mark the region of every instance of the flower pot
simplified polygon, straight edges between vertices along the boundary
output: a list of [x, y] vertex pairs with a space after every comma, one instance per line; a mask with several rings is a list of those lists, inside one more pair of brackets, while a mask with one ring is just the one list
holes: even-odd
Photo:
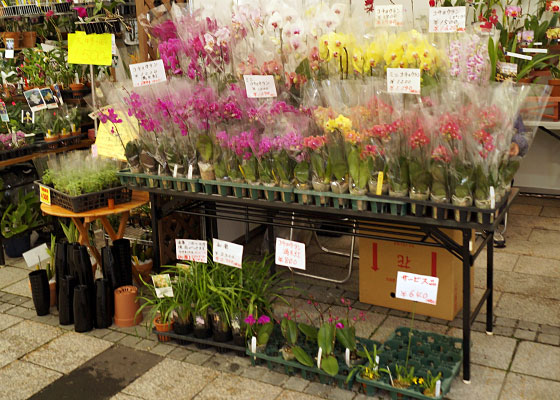
[[114, 324], [120, 327], [130, 327], [139, 324], [142, 320], [142, 314], [135, 315], [139, 308], [139, 304], [137, 300], [138, 289], [133, 286], [123, 286], [114, 290], [114, 303], [115, 307]]
[[22, 32], [22, 48], [31, 48], [35, 47], [37, 36], [37, 32], [33, 31], [24, 31], [26, 32]]
[[178, 319], [174, 321], [173, 325], [173, 329], [176, 334], [183, 335], [187, 335], [192, 333], [193, 331], [193, 323], [192, 316], [190, 313], [189, 316], [183, 321], [178, 320]]
[[215, 175], [214, 168], [213, 164], [210, 163], [198, 162], [201, 178], [203, 180], [215, 180]]
[[29, 280], [31, 285], [32, 297], [36, 312], [38, 316], [46, 315], [49, 313], [50, 303], [50, 290], [46, 270], [36, 270], [29, 273]]
[[133, 277], [137, 284], [141, 284], [140, 276], [143, 281], [147, 283], [151, 282], [150, 273], [152, 270], [153, 265], [153, 261], [154, 260], [150, 259], [143, 262], [133, 263], [132, 270], [133, 268]]
[[196, 338], [203, 339], [209, 338], [211, 335], [211, 329], [210, 325], [208, 321], [208, 314], [204, 315], [196, 315], [194, 321], [194, 328], [193, 333]]
[[232, 340], [232, 334], [231, 329], [227, 323], [226, 318], [220, 313], [211, 313], [212, 334], [213, 340], [217, 342], [226, 342]]
[[331, 191], [334, 193], [338, 194], [342, 194], [347, 193], [349, 188], [349, 184], [348, 181], [344, 180], [337, 180], [331, 182]]
[[282, 353], [282, 358], [286, 361], [291, 361], [295, 360], [295, 356], [291, 347], [287, 345], [284, 345], [280, 350], [281, 355]]
[[7, 39], [13, 39], [14, 43], [13, 45], [15, 50], [16, 49], [20, 47], [20, 42], [19, 44], [20, 38], [20, 33], [18, 32], [3, 32], [2, 34], [2, 38], [4, 42], [4, 43], [5, 48], [6, 46]]
[[550, 94], [550, 97], [560, 97], [560, 79], [549, 79], [548, 82], [548, 86], [549, 84], [552, 88], [552, 90]]
[[80, 92], [84, 90], [85, 86], [85, 85], [81, 83], [75, 84], [77, 83], [73, 83], [69, 85], [69, 86], [75, 96], [77, 92]]
[[50, 307], [51, 307], [55, 306], [57, 302], [56, 287], [56, 282], [52, 281], [54, 282], [49, 282], [50, 301]]
[[91, 295], [87, 285], [77, 285], [74, 290], [73, 304], [74, 312], [74, 331], [80, 333], [91, 331], [94, 325], [94, 318], [92, 314]]
[[22, 257], [23, 253], [30, 250], [30, 233], [24, 233], [24, 234], [11, 237], [12, 238], [4, 238], [3, 241], [4, 248], [7, 256], [11, 258], [15, 258]]
[[[165, 323], [161, 323], [160, 320], [160, 316], [159, 316], [154, 319], [154, 324], [157, 332], [170, 332], [173, 326], [173, 321], [169, 321]], [[162, 335], [158, 335], [158, 341], [161, 342], [167, 342], [171, 340], [171, 337]]]
[[60, 325], [68, 325], [72, 324], [74, 320], [73, 307], [73, 298], [74, 288], [76, 284], [74, 277], [70, 275], [62, 276], [59, 283], [58, 303], [59, 305], [59, 321]]
[[[430, 191], [428, 188], [426, 192], [422, 192], [418, 191], [413, 188], [411, 188], [409, 194], [410, 198], [414, 200], [426, 201], [429, 199], [430, 195]], [[416, 210], [417, 206], [415, 203], [411, 203], [411, 210], [413, 215], [416, 215]], [[422, 206], [423, 209], [418, 211], [421, 211], [422, 215], [424, 214], [425, 210]]]
[[96, 317], [95, 324], [96, 328], [101, 329], [107, 328], [112, 325], [113, 309], [113, 296], [111, 296], [111, 290], [110, 285], [108, 280], [104, 279], [98, 279], [95, 281], [96, 299], [96, 311], [95, 313]]

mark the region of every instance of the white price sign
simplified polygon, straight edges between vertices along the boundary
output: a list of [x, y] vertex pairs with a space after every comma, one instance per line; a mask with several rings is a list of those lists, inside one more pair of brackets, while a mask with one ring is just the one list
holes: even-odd
[[277, 238], [276, 240], [275, 261], [277, 265], [304, 270], [306, 269], [306, 261], [305, 244], [298, 242]]
[[400, 68], [387, 68], [387, 92], [392, 93], [420, 94], [421, 84], [420, 80], [421, 78], [421, 73], [420, 69]]
[[399, 26], [403, 25], [403, 5], [382, 5], [380, 6], [375, 6], [374, 9], [375, 27]]
[[207, 263], [207, 242], [203, 240], [180, 239], [176, 239], [176, 256], [178, 260], [198, 262], [203, 263]]
[[43, 244], [30, 250], [24, 253], [23, 254], [24, 259], [28, 267], [33, 267], [45, 261], [50, 259], [50, 255], [48, 253], [46, 244]]
[[429, 12], [429, 33], [444, 33], [465, 32], [466, 14], [466, 6], [461, 6], [459, 7], [430, 7]]
[[134, 88], [135, 87], [145, 86], [160, 83], [166, 81], [166, 77], [164, 65], [163, 60], [159, 59], [157, 60], [134, 64], [130, 64], [130, 70]]
[[395, 294], [396, 298], [436, 305], [439, 280], [439, 278], [435, 277], [409, 273], [405, 271], [398, 271], [397, 276], [397, 281]]
[[213, 239], [213, 260], [214, 262], [238, 268], [242, 268], [243, 246], [229, 242], [217, 239]]
[[243, 75], [245, 81], [247, 97], [250, 98], [270, 98], [277, 97], [277, 93], [275, 83], [274, 76], [270, 75]]

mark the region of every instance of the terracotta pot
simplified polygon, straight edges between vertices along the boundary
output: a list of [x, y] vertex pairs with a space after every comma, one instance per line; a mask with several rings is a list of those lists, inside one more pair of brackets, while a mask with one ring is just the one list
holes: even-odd
[[142, 313], [135, 317], [140, 305], [137, 299], [138, 289], [133, 286], [123, 286], [114, 290], [114, 303], [115, 307], [114, 324], [120, 327], [130, 327], [139, 324], [142, 320]]
[[6, 39], [14, 39], [14, 49], [15, 49], [19, 48], [20, 34], [19, 32], [3, 32], [2, 34], [2, 38], [4, 42], [4, 46], [6, 46]]
[[84, 90], [84, 84], [80, 83], [79, 84], [73, 83], [69, 85], [71, 90], [74, 92], [80, 91]]
[[[160, 318], [159, 316], [154, 319], [154, 324], [157, 332], [170, 332], [172, 329], [173, 325], [173, 321], [170, 321], [166, 323], [160, 323]], [[163, 342], [167, 342], [171, 340], [171, 337], [168, 336], [158, 335], [158, 341]]]
[[44, 138], [45, 142], [51, 142], [56, 141], [60, 139], [59, 135], [55, 135], [53, 136], [47, 137], [46, 135]]
[[56, 305], [57, 296], [56, 291], [56, 282], [51, 282], [49, 283], [50, 295], [50, 307], [52, 307]]
[[553, 97], [560, 97], [560, 79], [549, 79], [548, 82], [549, 85], [552, 86], [552, 90], [550, 96]]
[[37, 33], [33, 31], [28, 31], [26, 32], [22, 32], [22, 47], [25, 48], [31, 48], [35, 47], [37, 37]]
[[518, 83], [532, 83], [534, 79], [533, 77], [525, 77], [527, 78], [522, 78], [518, 80]]
[[135, 281], [139, 284], [141, 284], [140, 275], [143, 281], [147, 283], [151, 283], [150, 273], [152, 269], [153, 265], [153, 260], [147, 260], [146, 262], [137, 264], [133, 262], [133, 277]]

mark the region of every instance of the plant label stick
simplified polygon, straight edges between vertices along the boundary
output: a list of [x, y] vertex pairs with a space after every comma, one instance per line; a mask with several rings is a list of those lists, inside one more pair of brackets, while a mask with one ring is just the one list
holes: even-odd
[[322, 349], [320, 346], [318, 350], [317, 362], [317, 366], [320, 370], [321, 366], [322, 350]]
[[375, 361], [376, 365], [375, 366], [375, 371], [378, 371], [379, 365], [379, 356], [376, 356]]
[[376, 191], [376, 195], [381, 195], [382, 193], [383, 185], [384, 175], [383, 171], [380, 171], [378, 175], [377, 186]]
[[350, 349], [348, 348], [346, 348], [345, 353], [345, 359], [346, 365], [350, 368], [351, 368], [350, 359]]
[[436, 382], [435, 393], [435, 397], [439, 397], [441, 393], [441, 380], [439, 380]]
[[387, 370], [389, 373], [390, 380], [391, 382], [391, 386], [394, 386], [392, 375], [390, 370], [389, 366], [387, 366]]

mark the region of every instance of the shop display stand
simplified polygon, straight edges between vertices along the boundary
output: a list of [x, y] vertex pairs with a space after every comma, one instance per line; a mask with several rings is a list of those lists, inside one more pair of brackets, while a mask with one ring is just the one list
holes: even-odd
[[[493, 237], [498, 225], [504, 218], [518, 192], [517, 188], [512, 190], [509, 195], [498, 204], [497, 209], [482, 215], [490, 215], [480, 222], [469, 218], [451, 219], [439, 219], [428, 216], [400, 215], [305, 205], [275, 201], [254, 200], [234, 197], [165, 189], [136, 186], [136, 190], [148, 191], [150, 195], [154, 250], [154, 269], [159, 270], [159, 255], [158, 220], [173, 211], [199, 216], [203, 219], [203, 236], [207, 239], [218, 238], [217, 219], [243, 222], [290, 228], [296, 225], [298, 229], [330, 233], [344, 234], [378, 240], [392, 241], [444, 248], [463, 262], [463, 379], [465, 383], [470, 383], [471, 374], [470, 365], [471, 326], [486, 302], [486, 332], [491, 336], [493, 328]], [[487, 287], [480, 301], [471, 313], [471, 288], [470, 271], [480, 253], [487, 247]], [[441, 229], [458, 230], [462, 232], [462, 240], [457, 242]], [[323, 223], [332, 224], [334, 220], [339, 228], [349, 228], [349, 232], [320, 228]], [[274, 253], [274, 230], [268, 229], [269, 252]], [[475, 244], [471, 242], [473, 229], [482, 233]], [[172, 202], [164, 205], [161, 196], [172, 196]], [[456, 206], [461, 215], [467, 215], [468, 211]], [[386, 235], [399, 235], [399, 238], [390, 237]]]

